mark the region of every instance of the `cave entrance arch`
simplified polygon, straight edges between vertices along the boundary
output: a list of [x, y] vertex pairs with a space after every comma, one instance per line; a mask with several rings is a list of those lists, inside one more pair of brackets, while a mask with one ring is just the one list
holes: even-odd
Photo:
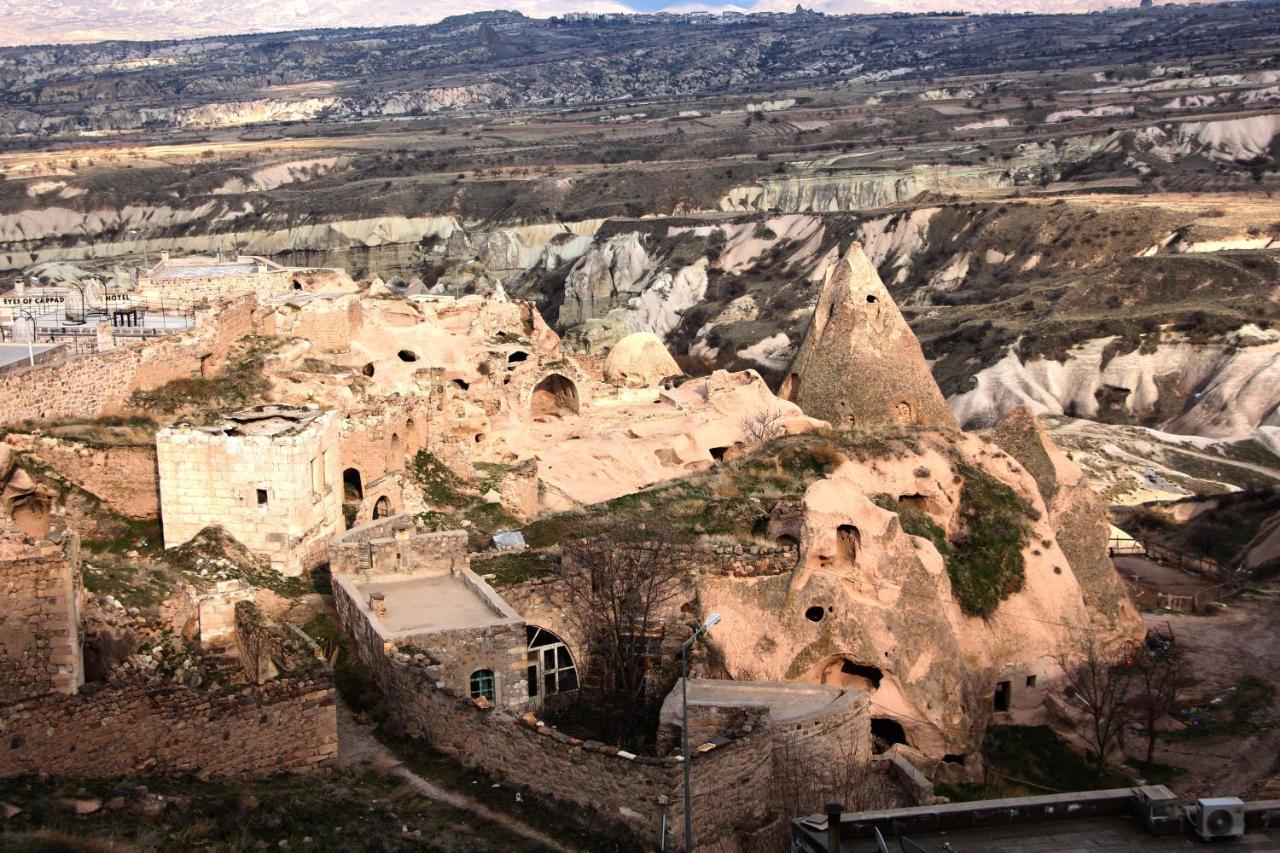
[[871, 721], [871, 732], [873, 739], [873, 749], [876, 754], [882, 753], [895, 744], [910, 745], [905, 731], [901, 723], [894, 719], [885, 717], [873, 717]]
[[348, 468], [343, 471], [343, 497], [345, 502], [357, 502], [363, 499], [363, 486], [361, 474], [357, 468]]
[[579, 413], [579, 396], [577, 386], [568, 378], [560, 374], [549, 374], [534, 387], [531, 400], [531, 409], [533, 416], [544, 415], [562, 416]]
[[860, 662], [854, 658], [842, 654], [828, 659], [819, 666], [816, 674], [818, 683], [842, 688], [860, 690], [870, 694], [878, 689], [885, 675], [880, 668]]

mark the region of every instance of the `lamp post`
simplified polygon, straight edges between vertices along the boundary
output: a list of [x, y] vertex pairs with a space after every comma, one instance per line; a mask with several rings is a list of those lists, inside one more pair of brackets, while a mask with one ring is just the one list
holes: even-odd
[[29, 366], [34, 366], [34, 356], [33, 345], [36, 334], [37, 322], [35, 317], [30, 311], [23, 309], [18, 309], [18, 313], [20, 313], [30, 322], [31, 326], [30, 335], [27, 341], [28, 345], [28, 352]]
[[684, 643], [681, 650], [682, 664], [682, 743], [684, 790], [684, 848], [687, 853], [693, 853], [693, 834], [691, 780], [691, 759], [689, 747], [688, 690], [688, 653], [698, 638], [721, 620], [720, 613], [711, 613], [702, 624], [698, 626]]

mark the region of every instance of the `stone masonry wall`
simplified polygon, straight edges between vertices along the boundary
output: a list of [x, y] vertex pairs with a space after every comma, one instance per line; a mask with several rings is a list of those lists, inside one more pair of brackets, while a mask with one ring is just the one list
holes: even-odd
[[10, 434], [3, 439], [18, 452], [34, 459], [58, 475], [97, 497], [108, 507], [121, 515], [134, 519], [154, 518], [159, 515], [159, 490], [154, 445], [96, 447], [80, 442], [48, 436]]
[[[733, 543], [700, 542], [696, 543], [666, 543], [642, 542], [633, 544], [622, 544], [615, 547], [643, 550], [663, 549], [663, 557], [689, 574], [706, 574], [745, 577], [756, 577], [786, 574], [795, 568], [799, 556], [795, 548]], [[577, 543], [566, 543], [564, 547], [564, 563], [570, 570], [574, 567], [580, 551]]]
[[80, 584], [76, 541], [72, 535], [62, 544], [47, 540], [30, 543], [21, 534], [0, 531], [0, 703], [51, 693], [56, 695], [74, 692], [83, 680], [79, 610]]
[[192, 330], [176, 335], [143, 340], [139, 344], [10, 371], [0, 383], [0, 423], [61, 418], [95, 418], [124, 411], [132, 391], [152, 389], [177, 378], [198, 376], [224, 359], [230, 344], [253, 332], [255, 297], [248, 295], [213, 309], [197, 312], [197, 324]]
[[[358, 655], [371, 672], [398, 727], [409, 734], [426, 738], [437, 748], [466, 765], [474, 766], [542, 795], [595, 810], [603, 822], [623, 826], [653, 847], [659, 846], [663, 812], [667, 814], [668, 845], [680, 846], [682, 835], [682, 769], [679, 760], [635, 756], [604, 744], [569, 737], [549, 726], [527, 724], [500, 709], [482, 710], [448, 687], [439, 685], [430, 668], [403, 663], [387, 653], [381, 637], [340, 585], [334, 585], [339, 622], [353, 639]], [[756, 824], [767, 810], [773, 741], [766, 731], [755, 737], [739, 738], [695, 758], [693, 773], [695, 833], [700, 848], [732, 835], [736, 827]]]
[[177, 687], [155, 690], [140, 684], [88, 684], [72, 697], [51, 695], [0, 707], [0, 778], [40, 772], [56, 776], [111, 777], [139, 774], [269, 775], [284, 770], [302, 770], [331, 761], [337, 754], [336, 711], [332, 674], [321, 667], [310, 672], [218, 692]]
[[[337, 448], [337, 423], [333, 414], [324, 414], [296, 433], [272, 436], [212, 434], [189, 427], [168, 428], [157, 433], [157, 454], [166, 547], [180, 546], [208, 525], [217, 524], [283, 574], [297, 575], [324, 560], [328, 538], [342, 530], [344, 522], [341, 511], [341, 471]], [[313, 481], [312, 460], [318, 460], [324, 473], [319, 486]]]
[[193, 276], [167, 275], [156, 278], [140, 277], [137, 284], [139, 295], [149, 299], [164, 300], [169, 304], [182, 304], [189, 305], [216, 302], [228, 297], [250, 292], [260, 297], [283, 294], [291, 289], [292, 274], [286, 270], [270, 270], [239, 275]]

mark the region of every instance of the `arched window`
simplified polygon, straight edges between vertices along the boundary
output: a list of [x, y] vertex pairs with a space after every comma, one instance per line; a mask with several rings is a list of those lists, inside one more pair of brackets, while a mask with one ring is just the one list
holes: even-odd
[[481, 669], [473, 672], [470, 677], [470, 695], [473, 699], [482, 697], [491, 702], [496, 702], [496, 695], [494, 673], [491, 669]]
[[384, 495], [378, 498], [373, 509], [373, 519], [377, 520], [389, 517], [392, 513], [391, 509], [391, 505], [388, 497]]
[[390, 440], [389, 455], [387, 466], [389, 470], [399, 470], [403, 465], [403, 456], [404, 456], [402, 443], [398, 433], [393, 433]]
[[558, 636], [543, 628], [527, 624], [526, 628], [528, 655], [528, 685], [530, 698], [572, 691], [578, 688], [576, 666], [568, 649]]

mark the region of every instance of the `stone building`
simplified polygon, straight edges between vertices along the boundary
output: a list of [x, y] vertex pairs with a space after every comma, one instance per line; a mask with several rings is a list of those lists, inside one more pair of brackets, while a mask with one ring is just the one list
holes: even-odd
[[921, 347], [860, 245], [855, 242], [824, 280], [810, 325], [778, 395], [797, 404], [807, 415], [825, 420], [838, 427], [895, 424], [955, 429], [957, 425], [923, 355]]
[[[462, 531], [420, 533], [412, 516], [402, 515], [358, 527], [333, 541], [331, 549], [331, 566], [336, 606], [341, 620], [355, 636], [379, 648], [398, 647], [407, 661], [427, 668], [432, 676], [458, 694], [501, 707], [522, 708], [530, 701], [530, 686], [536, 699], [543, 674], [539, 661], [531, 665], [527, 624], [492, 588], [470, 570], [466, 534]], [[551, 649], [553, 637], [546, 642], [552, 661], [545, 671], [558, 691], [561, 669], [568, 689], [577, 689], [571, 656], [563, 644]]]
[[232, 260], [219, 257], [197, 256], [173, 259], [166, 251], [156, 264], [149, 268], [138, 270], [135, 285], [140, 298], [175, 305], [191, 305], [216, 302], [230, 296], [250, 292], [262, 297], [284, 293], [294, 288], [294, 271], [264, 258], [253, 256], [238, 256]]
[[289, 406], [259, 406], [228, 414], [212, 427], [182, 423], [159, 431], [156, 438], [161, 510], [166, 547], [179, 547], [209, 525], [217, 525], [283, 574], [297, 575], [325, 562], [328, 539], [344, 528], [337, 417], [332, 412]]
[[196, 664], [187, 647], [154, 645], [106, 671], [87, 676], [84, 663], [85, 619], [94, 620], [94, 602], [83, 600], [78, 537], [43, 505], [51, 496], [15, 463], [7, 446], [0, 443], [0, 645], [0, 728], [5, 740], [0, 755], [0, 779], [37, 774], [81, 778], [114, 778], [137, 774], [263, 775], [310, 768], [331, 761], [338, 752], [333, 674], [315, 644], [297, 629], [272, 623], [259, 613], [243, 589], [220, 589], [206, 594], [199, 603], [202, 676], [197, 683], [156, 663], [159, 654]]

